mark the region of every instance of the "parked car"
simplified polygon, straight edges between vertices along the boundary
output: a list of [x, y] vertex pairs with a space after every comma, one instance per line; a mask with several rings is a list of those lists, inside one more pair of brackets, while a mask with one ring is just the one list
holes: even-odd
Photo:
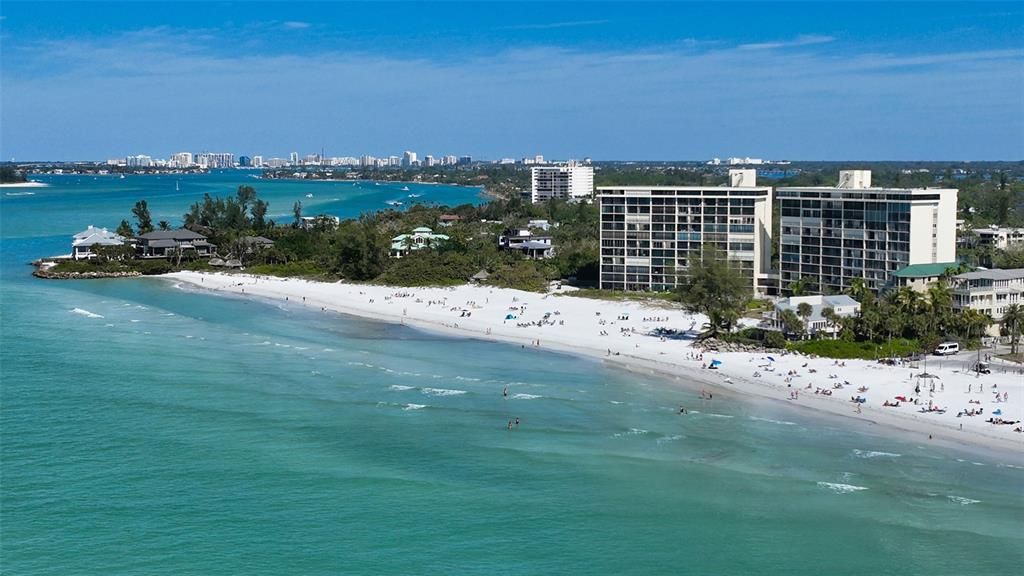
[[958, 343], [954, 342], [945, 342], [938, 345], [932, 354], [939, 356], [950, 355], [954, 355], [960, 352], [960, 347]]
[[974, 364], [971, 368], [971, 370], [977, 372], [981, 374], [990, 374], [991, 370], [988, 364], [984, 362], [979, 362]]

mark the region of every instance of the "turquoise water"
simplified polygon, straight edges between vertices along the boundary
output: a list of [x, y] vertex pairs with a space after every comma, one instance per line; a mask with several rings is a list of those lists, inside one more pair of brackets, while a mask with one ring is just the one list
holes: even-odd
[[[230, 192], [242, 175], [197, 176], [177, 194], [161, 180], [81, 181], [67, 176], [34, 196], [0, 197], [1, 262], [0, 565], [9, 574], [479, 574], [1001, 574], [1017, 572], [1024, 558], [1024, 472], [1013, 459], [970, 455], [811, 417], [783, 406], [720, 398], [704, 403], [678, 384], [621, 372], [590, 360], [469, 340], [442, 338], [399, 326], [369, 322], [277, 303], [204, 294], [156, 278], [67, 282], [33, 280], [25, 261], [66, 250], [67, 236], [88, 224], [115, 225], [137, 197], [147, 197], [159, 218], [179, 214], [203, 191]], [[320, 195], [316, 183], [255, 183], [283, 213], [310, 190], [340, 216], [380, 207], [399, 192], [365, 184]], [[424, 200], [474, 201], [476, 190], [427, 187]], [[689, 417], [674, 414], [680, 402], [692, 408]], [[518, 429], [504, 429], [514, 416], [522, 420]]]

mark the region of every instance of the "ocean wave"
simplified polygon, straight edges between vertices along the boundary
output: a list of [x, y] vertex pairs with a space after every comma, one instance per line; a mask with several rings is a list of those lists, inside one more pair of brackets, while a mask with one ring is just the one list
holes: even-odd
[[849, 493], [867, 490], [869, 489], [866, 487], [847, 484], [824, 482], [818, 481], [817, 485], [821, 487], [829, 489], [837, 493]]
[[464, 390], [451, 389], [429, 388], [422, 388], [421, 391], [424, 394], [435, 396], [449, 396], [466, 394], [468, 392]]
[[467, 381], [479, 382], [480, 380], [479, 378], [469, 377], [460, 376], [456, 376], [455, 378], [456, 380]]
[[771, 423], [790, 426], [796, 425], [796, 423], [788, 421], [774, 420], [774, 419], [751, 416], [750, 419], [752, 420]]
[[69, 311], [70, 312], [91, 318], [105, 318], [103, 316], [77, 307]]
[[857, 449], [853, 449], [852, 452], [856, 457], [861, 458], [868, 459], [880, 457], [893, 457], [891, 458], [901, 457], [901, 454], [878, 451], [870, 451]]
[[428, 407], [426, 405], [409, 403], [404, 405], [403, 410], [407, 411], [418, 410]]
[[620, 405], [624, 403], [620, 401], [610, 400], [609, 402], [612, 404], [616, 405]]
[[27, 196], [31, 196], [35, 195], [35, 192], [30, 192], [26, 191], [24, 192], [7, 192], [6, 191], [5, 196], [12, 197]]
[[959, 496], [949, 495], [948, 499], [953, 502], [964, 506], [976, 503], [980, 503], [982, 501]]
[[388, 387], [391, 390], [400, 391], [404, 391], [414, 389], [414, 387], [412, 386], [398, 385], [392, 385]]
[[131, 319], [130, 322], [133, 323], [137, 323], [141, 321], [137, 319], [136, 319]]
[[[704, 413], [705, 415], [709, 417], [719, 418], [730, 419], [735, 417], [733, 415], [729, 415], [713, 413]], [[701, 412], [693, 411], [693, 413], [699, 413]]]
[[657, 439], [656, 442], [659, 444], [670, 442], [684, 438], [682, 435], [673, 435], [671, 436], [665, 436]]
[[513, 399], [530, 400], [534, 399], [543, 398], [543, 396], [523, 393], [518, 393], [511, 396], [510, 398]]
[[615, 433], [612, 437], [634, 436], [641, 435], [645, 435], [650, 433], [648, 430], [636, 428], [630, 428], [628, 432]]

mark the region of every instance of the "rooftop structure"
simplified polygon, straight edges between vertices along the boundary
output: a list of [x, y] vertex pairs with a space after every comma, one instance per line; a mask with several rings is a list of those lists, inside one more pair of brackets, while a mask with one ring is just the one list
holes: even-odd
[[1012, 228], [993, 226], [986, 228], [975, 229], [973, 233], [977, 236], [979, 245], [989, 245], [1002, 250], [1024, 246], [1024, 228]]
[[199, 256], [213, 256], [216, 252], [216, 245], [209, 243], [206, 236], [187, 229], [182, 228], [173, 230], [158, 230], [137, 236], [139, 255], [144, 258], [164, 258], [182, 254], [187, 254]]
[[929, 286], [951, 271], [957, 270], [960, 265], [958, 262], [944, 262], [940, 263], [933, 263], [909, 265], [896, 271], [892, 275], [892, 285], [898, 288], [909, 287], [919, 292], [925, 292]]

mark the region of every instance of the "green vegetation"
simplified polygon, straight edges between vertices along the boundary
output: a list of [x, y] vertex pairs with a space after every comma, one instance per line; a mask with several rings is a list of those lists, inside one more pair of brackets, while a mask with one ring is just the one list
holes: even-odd
[[0, 184], [4, 184], [23, 183], [27, 181], [27, 179], [24, 172], [16, 170], [14, 167], [8, 164], [0, 165]]
[[884, 342], [864, 341], [857, 342], [842, 340], [813, 340], [788, 343], [786, 347], [791, 350], [806, 354], [839, 359], [853, 359], [857, 358], [870, 360], [887, 357], [905, 357], [921, 351], [921, 344], [918, 340], [898, 338], [893, 340]]
[[[185, 226], [208, 237], [218, 248], [219, 258], [239, 260], [249, 271], [271, 275], [390, 284], [400, 286], [452, 285], [464, 283], [481, 269], [490, 273], [489, 285], [536, 291], [544, 290], [552, 280], [566, 279], [585, 284], [596, 284], [598, 267], [598, 214], [595, 205], [552, 201], [536, 205], [523, 202], [518, 194], [496, 199], [479, 206], [465, 205], [452, 208], [416, 204], [405, 211], [386, 210], [339, 222], [324, 217], [311, 226], [301, 226], [302, 203], [293, 206], [294, 221], [281, 225], [265, 218], [269, 207], [250, 186], [240, 186], [233, 197], [223, 198], [206, 195], [183, 215]], [[524, 227], [530, 219], [546, 219], [559, 225], [544, 233], [552, 236], [556, 249], [555, 257], [543, 260], [529, 260], [517, 251], [499, 250], [497, 237], [507, 228]], [[400, 258], [390, 258], [391, 238], [421, 226], [438, 229], [441, 214], [454, 214], [460, 218], [442, 231], [451, 238], [435, 248], [411, 251]], [[130, 247], [97, 248], [98, 259], [76, 264], [77, 269], [151, 270], [157, 265], [135, 259]], [[124, 219], [117, 231], [126, 237], [155, 229], [146, 201], [141, 199], [131, 208], [136, 227]], [[185, 252], [169, 261], [159, 260], [168, 270], [208, 265]], [[251, 238], [258, 235], [273, 240], [273, 246], [265, 247], [253, 244]], [[169, 228], [168, 222], [159, 222], [160, 229]]]
[[729, 332], [746, 309], [751, 297], [751, 282], [721, 251], [715, 244], [706, 244], [701, 253], [692, 255], [686, 273], [680, 276], [678, 287], [676, 291], [685, 309], [706, 315], [709, 319], [708, 329], [701, 337], [710, 337]]
[[628, 292], [609, 290], [603, 290], [591, 288], [584, 289], [574, 290], [557, 293], [558, 296], [566, 296], [587, 298], [612, 301], [633, 301], [656, 305], [678, 304], [678, 296], [672, 292]]

